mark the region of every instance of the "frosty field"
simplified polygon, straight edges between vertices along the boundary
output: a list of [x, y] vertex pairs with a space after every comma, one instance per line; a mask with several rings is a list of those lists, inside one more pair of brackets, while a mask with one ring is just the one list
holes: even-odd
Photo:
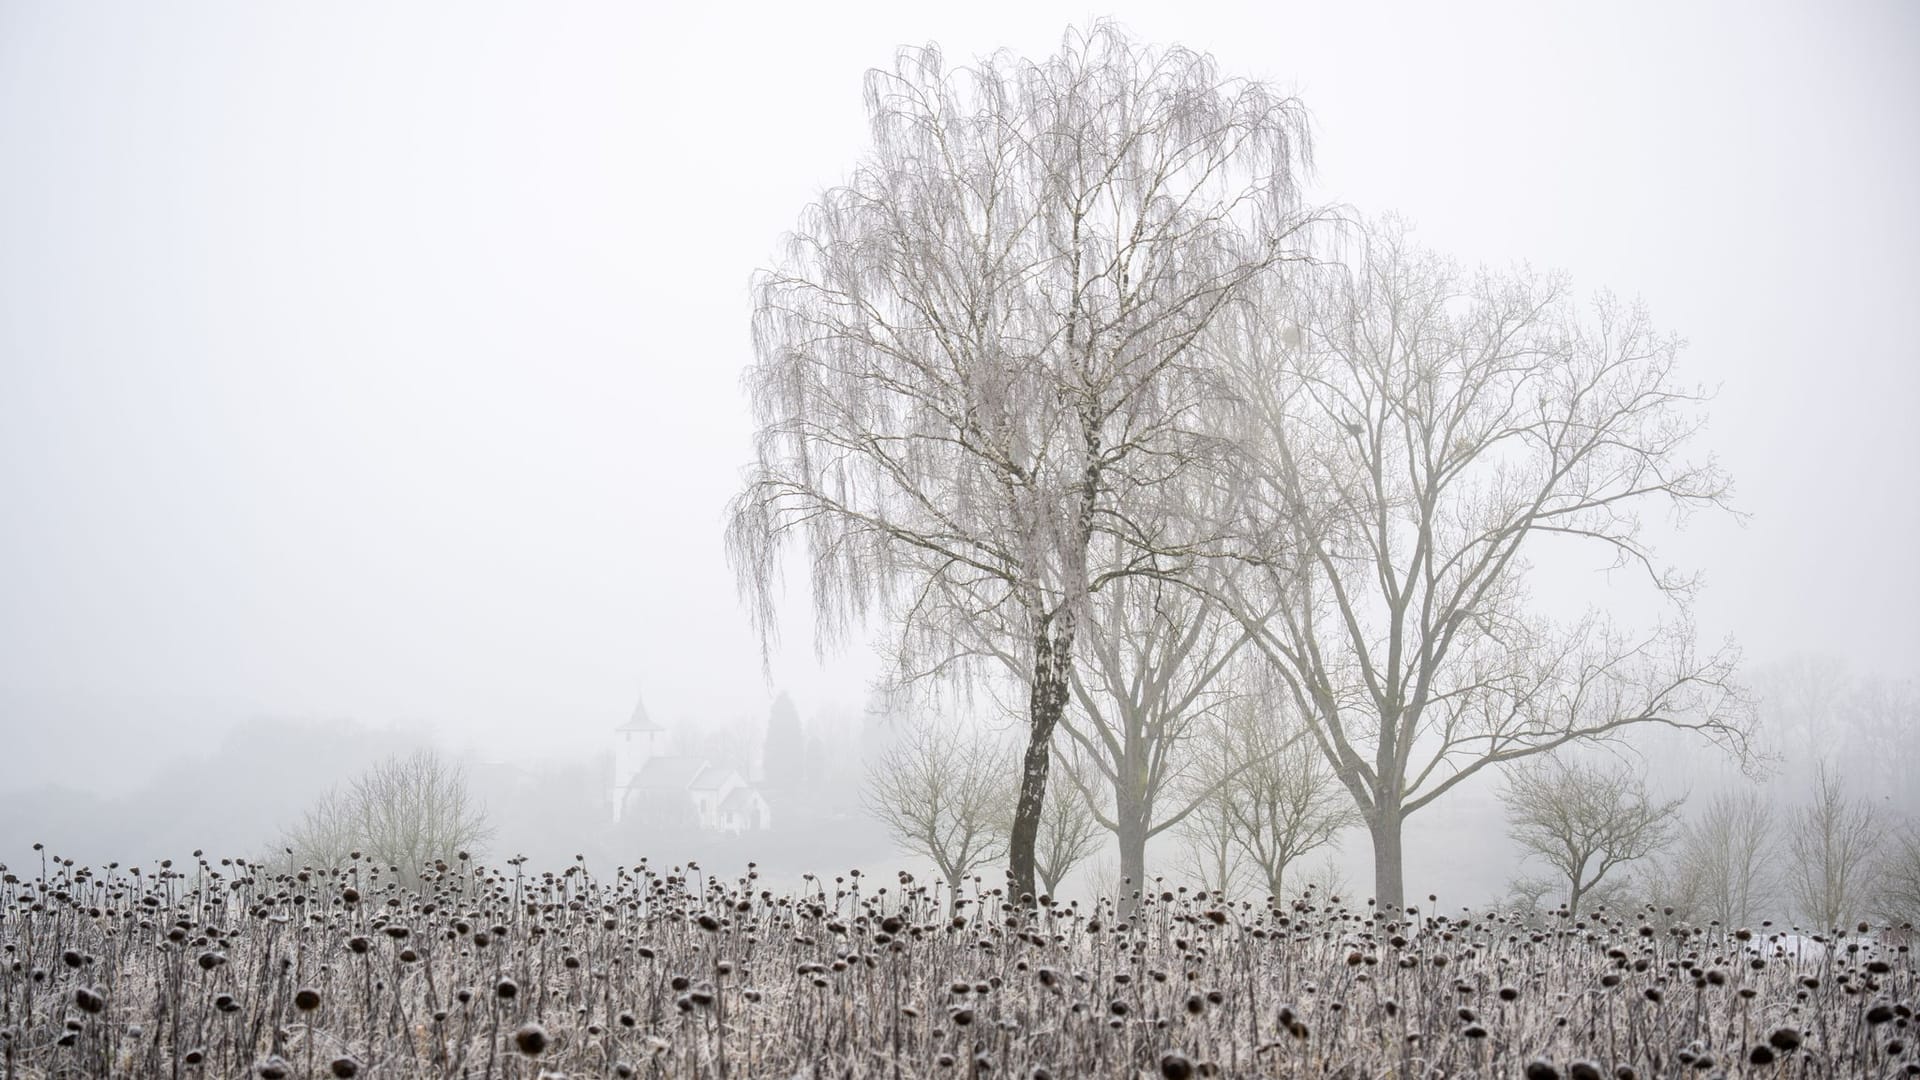
[[991, 890], [950, 900], [904, 875], [820, 878], [799, 894], [761, 890], [756, 875], [720, 878], [691, 865], [533, 874], [516, 865], [439, 864], [413, 888], [362, 862], [345, 871], [275, 871], [236, 859], [90, 868], [55, 861], [6, 873], [0, 892], [0, 1039], [6, 1077], [934, 1077], [1213, 1076], [1840, 1077], [1920, 1074], [1912, 1043], [1915, 966], [1909, 947], [1869, 933], [1820, 944], [1763, 926], [1735, 931], [1671, 924], [1651, 910], [1528, 922], [1498, 913], [1421, 909], [1398, 920], [1334, 897], [1236, 904], [1175, 888], [1149, 890], [1129, 919], [1107, 902], [1017, 905]]

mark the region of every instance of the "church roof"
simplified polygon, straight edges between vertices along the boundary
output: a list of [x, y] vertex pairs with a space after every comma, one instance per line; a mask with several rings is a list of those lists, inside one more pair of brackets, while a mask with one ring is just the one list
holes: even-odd
[[746, 787], [736, 788], [719, 803], [719, 810], [730, 812], [739, 812], [751, 809], [756, 795], [753, 789]]
[[688, 786], [702, 790], [717, 791], [727, 786], [730, 781], [738, 781], [737, 773], [732, 770], [710, 765], [692, 779]]
[[629, 784], [630, 788], [653, 790], [685, 791], [692, 785], [694, 779], [709, 768], [706, 760], [689, 756], [673, 755], [651, 758]]
[[652, 722], [642, 700], [637, 700], [633, 711], [628, 721], [616, 730], [622, 732], [657, 732], [665, 730]]

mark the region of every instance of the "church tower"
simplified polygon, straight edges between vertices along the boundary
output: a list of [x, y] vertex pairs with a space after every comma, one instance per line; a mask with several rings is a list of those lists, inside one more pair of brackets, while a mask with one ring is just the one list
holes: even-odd
[[612, 794], [615, 823], [622, 819], [630, 786], [660, 750], [655, 740], [663, 734], [663, 729], [651, 721], [643, 701], [639, 700], [628, 721], [616, 730]]

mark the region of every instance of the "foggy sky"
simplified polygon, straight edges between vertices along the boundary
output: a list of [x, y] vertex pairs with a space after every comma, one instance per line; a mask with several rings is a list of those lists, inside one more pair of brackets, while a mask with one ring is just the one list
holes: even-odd
[[[453, 746], [550, 755], [597, 748], [642, 692], [657, 718], [760, 717], [777, 686], [813, 710], [858, 707], [872, 663], [857, 652], [815, 663], [800, 590], [768, 684], [720, 548], [722, 513], [751, 451], [740, 371], [748, 359], [747, 284], [811, 197], [847, 174], [867, 144], [860, 78], [904, 43], [940, 42], [954, 63], [1000, 46], [1040, 56], [1089, 10], [1055, 3], [656, 10], [652, 4], [81, 4], [0, 0], [0, 732], [17, 750], [1, 786], [65, 753], [141, 760], [170, 735], [257, 714], [431, 724]], [[1316, 117], [1314, 200], [1407, 214], [1424, 242], [1468, 261], [1523, 261], [1646, 300], [1659, 324], [1688, 338], [1683, 374], [1720, 389], [1704, 444], [1730, 469], [1747, 523], [1703, 519], [1662, 551], [1709, 576], [1698, 610], [1705, 639], [1734, 634], [1755, 660], [1814, 650], [1897, 675], [1914, 672], [1920, 507], [1908, 476], [1920, 457], [1914, 297], [1920, 296], [1920, 6], [1893, 2], [1555, 5], [1118, 4], [1110, 12], [1142, 40], [1212, 51], [1226, 73], [1269, 78], [1299, 93]], [[44, 719], [76, 699], [107, 721], [50, 733]], [[1553, 587], [1604, 601], [1605, 581], [1583, 577]]]

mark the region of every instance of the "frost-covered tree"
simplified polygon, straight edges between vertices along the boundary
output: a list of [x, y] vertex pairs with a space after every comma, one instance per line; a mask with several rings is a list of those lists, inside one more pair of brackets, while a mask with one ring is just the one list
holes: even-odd
[[1081, 623], [1090, 597], [1117, 579], [1163, 572], [1186, 555], [1190, 538], [1168, 529], [1164, 503], [1208, 458], [1196, 417], [1220, 391], [1196, 344], [1257, 279], [1297, 255], [1295, 176], [1307, 143], [1300, 105], [1262, 84], [1223, 76], [1209, 57], [1178, 48], [1148, 48], [1101, 22], [1038, 61], [1002, 53], [952, 68], [935, 46], [902, 50], [892, 69], [869, 72], [865, 92], [874, 146], [848, 179], [806, 208], [779, 261], [754, 281], [753, 360], [746, 378], [756, 424], [754, 461], [731, 509], [727, 549], [764, 641], [770, 637], [783, 552], [796, 541], [805, 548], [822, 642], [875, 618], [895, 632], [908, 667], [947, 675], [952, 644], [994, 639], [1026, 691], [1026, 734], [1008, 859], [1018, 889], [1031, 891], [1054, 731], [1068, 705]]
[[[1056, 896], [1067, 874], [1093, 854], [1100, 846], [1102, 827], [1083, 793], [1083, 783], [1055, 784], [1047, 796], [1036, 841], [1036, 872], [1039, 884], [1046, 894]], [[1076, 766], [1070, 761], [1066, 765], [1070, 777]]]
[[1876, 878], [1884, 828], [1867, 804], [1849, 794], [1845, 782], [1823, 762], [1817, 769], [1809, 801], [1791, 812], [1788, 819], [1785, 881], [1787, 893], [1811, 931], [1824, 933], [1836, 930], [1867, 913], [1876, 891]]
[[[1583, 741], [1620, 737], [1643, 723], [1690, 729], [1737, 752], [1746, 750], [1750, 712], [1730, 684], [1732, 650], [1701, 652], [1688, 614], [1696, 580], [1662, 564], [1641, 527], [1644, 516], [1723, 508], [1728, 480], [1714, 464], [1687, 458], [1702, 395], [1678, 380], [1678, 342], [1656, 331], [1642, 310], [1606, 298], [1581, 306], [1561, 280], [1522, 273], [1467, 273], [1419, 249], [1393, 224], [1356, 227], [1351, 259], [1312, 275], [1269, 276], [1263, 300], [1237, 309], [1221, 347], [1240, 367], [1232, 433], [1244, 450], [1226, 508], [1239, 517], [1233, 559], [1259, 571], [1224, 579], [1213, 590], [1232, 604], [1310, 725], [1313, 739], [1360, 810], [1374, 846], [1375, 895], [1386, 910], [1401, 911], [1403, 822], [1486, 769]], [[1559, 558], [1594, 551], [1665, 603], [1663, 619], [1633, 630], [1596, 615], [1555, 619], [1533, 603], [1527, 581], [1530, 562], [1551, 548]]]
[[1717, 920], [1725, 927], [1742, 927], [1758, 922], [1770, 912], [1775, 899], [1776, 819], [1771, 802], [1757, 791], [1747, 790], [1717, 794], [1703, 812], [1682, 827], [1676, 855], [1665, 871], [1671, 877], [1685, 877], [1693, 898], [1693, 913], [1703, 920]]
[[[1197, 801], [1192, 812], [1181, 819], [1173, 828], [1183, 844], [1183, 867], [1203, 890], [1237, 897], [1244, 874], [1244, 855], [1234, 836], [1236, 824], [1225, 799], [1210, 798]], [[1140, 889], [1142, 884], [1136, 883], [1132, 889]]]
[[862, 796], [868, 809], [902, 847], [931, 860], [948, 885], [950, 900], [957, 895], [964, 880], [984, 864], [1005, 854], [1007, 841], [1001, 825], [1013, 785], [1012, 755], [1003, 744], [928, 718], [901, 719], [898, 735], [872, 762]]
[[1878, 915], [1892, 925], [1920, 923], [1920, 822], [1908, 820], [1887, 837], [1879, 874], [1880, 896]]
[[1292, 711], [1285, 698], [1264, 694], [1241, 695], [1227, 711], [1228, 722], [1221, 733], [1230, 743], [1230, 771], [1217, 782], [1232, 828], [1230, 835], [1250, 871], [1257, 871], [1269, 897], [1284, 897], [1287, 871], [1315, 850], [1337, 847], [1339, 832], [1360, 822], [1351, 800], [1298, 721], [1286, 717]]
[[1565, 885], [1567, 911], [1578, 916], [1584, 898], [1607, 882], [1613, 871], [1659, 852], [1671, 839], [1676, 818], [1684, 799], [1661, 801], [1649, 796], [1644, 779], [1622, 764], [1611, 766], [1547, 756], [1509, 766], [1503, 793], [1511, 835], [1526, 851], [1551, 867]]
[[1911, 781], [1920, 769], [1920, 690], [1910, 681], [1900, 681], [1869, 672], [1856, 672], [1836, 657], [1797, 654], [1760, 669], [1753, 678], [1763, 729], [1787, 763], [1794, 781], [1812, 780], [1811, 765], [1823, 761], [1846, 778], [1855, 794], [1903, 814], [1920, 814], [1920, 786]]
[[1120, 852], [1120, 873], [1129, 884], [1122, 897], [1146, 881], [1146, 843], [1183, 821], [1207, 795], [1186, 781], [1198, 763], [1192, 743], [1220, 721], [1219, 708], [1230, 699], [1225, 676], [1245, 642], [1246, 632], [1216, 603], [1174, 582], [1137, 576], [1111, 584], [1092, 602], [1083, 629], [1083, 660], [1076, 668], [1073, 683], [1075, 709], [1063, 721], [1063, 729], [1087, 767], [1074, 775], [1099, 824], [1115, 836]]
[[492, 834], [484, 809], [470, 792], [463, 767], [433, 750], [389, 757], [321, 798], [286, 835], [284, 842], [296, 864], [340, 866], [357, 850], [368, 862], [413, 874], [436, 860], [453, 860], [461, 853], [476, 854]]

